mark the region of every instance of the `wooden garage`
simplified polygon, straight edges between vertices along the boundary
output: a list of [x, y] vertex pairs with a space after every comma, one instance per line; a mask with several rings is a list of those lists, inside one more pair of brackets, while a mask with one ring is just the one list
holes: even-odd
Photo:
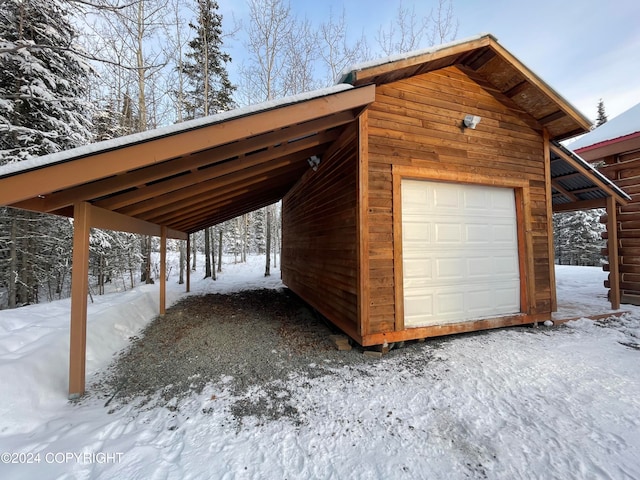
[[[349, 71], [337, 86], [304, 94], [0, 167], [0, 205], [74, 218], [74, 240], [70, 334], [69, 395], [74, 398], [84, 393], [86, 345], [89, 232], [92, 226], [161, 237], [160, 313], [164, 312], [166, 238], [188, 239], [192, 233], [283, 199], [283, 247], [281, 267], [283, 283], [363, 346], [546, 320], [556, 308], [551, 210], [606, 206], [615, 222], [615, 205], [627, 203], [626, 194], [557, 142], [588, 130], [590, 123], [488, 34], [404, 56], [362, 65]], [[618, 302], [613, 288], [612, 305]]]
[[283, 282], [363, 346], [547, 320], [556, 309], [552, 221], [553, 206], [561, 210], [612, 206], [628, 200], [628, 196], [557, 142], [588, 130], [590, 122], [488, 35], [462, 42], [358, 66], [344, 74], [342, 81], [357, 86], [375, 84], [375, 101], [283, 199]]

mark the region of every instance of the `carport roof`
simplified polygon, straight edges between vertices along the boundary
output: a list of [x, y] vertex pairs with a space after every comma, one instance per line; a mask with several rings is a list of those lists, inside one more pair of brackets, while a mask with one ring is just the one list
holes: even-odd
[[374, 99], [374, 86], [356, 87], [344, 84], [150, 131], [119, 138], [0, 167], [0, 205], [73, 217], [73, 205], [78, 201], [88, 202], [99, 209], [117, 213], [122, 222], [126, 216], [141, 221], [142, 229], [127, 224], [127, 229], [141, 233], [145, 225], [165, 225], [171, 233], [182, 232], [191, 233], [278, 201], [310, 167], [306, 160], [313, 156], [321, 157], [341, 134], [345, 126], [354, 121]]

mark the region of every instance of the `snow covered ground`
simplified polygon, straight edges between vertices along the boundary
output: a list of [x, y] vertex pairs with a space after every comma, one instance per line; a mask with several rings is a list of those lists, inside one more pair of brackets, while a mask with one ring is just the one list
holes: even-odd
[[[548, 478], [640, 479], [640, 308], [624, 306], [630, 313], [603, 326], [583, 319], [559, 327], [532, 329], [503, 329], [481, 334], [462, 335], [413, 345], [370, 363], [369, 375], [347, 366], [334, 375], [310, 379], [290, 378], [298, 410], [304, 413], [304, 423], [295, 426], [288, 418], [238, 426], [227, 418], [232, 395], [221, 382], [170, 407], [136, 410], [132, 405], [110, 412], [102, 400], [91, 397], [77, 405], [67, 401], [68, 323], [69, 300], [0, 312], [0, 478], [127, 479], [283, 478], [432, 479], [483, 478], [517, 479]], [[158, 287], [153, 285], [95, 298], [89, 309], [87, 374], [92, 377], [106, 368], [118, 351], [157, 313]], [[602, 271], [597, 267], [557, 267], [559, 304], [572, 306], [563, 313], [607, 310]], [[193, 294], [253, 287], [281, 288], [278, 271], [265, 280], [262, 259], [254, 259], [246, 265], [228, 265], [218, 282], [193, 278]], [[170, 304], [185, 294], [173, 278], [167, 287]]]

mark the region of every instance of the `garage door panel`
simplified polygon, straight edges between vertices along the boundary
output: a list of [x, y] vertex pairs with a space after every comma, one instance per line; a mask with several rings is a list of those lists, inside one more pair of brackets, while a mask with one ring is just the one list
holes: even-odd
[[513, 274], [519, 269], [518, 258], [514, 256], [501, 256], [497, 255], [492, 258], [493, 274], [497, 276], [503, 275], [513, 279], [514, 280], [519, 279], [519, 275]]
[[434, 262], [436, 270], [431, 277], [432, 278], [443, 280], [458, 281], [463, 279], [465, 270], [464, 259], [457, 257], [453, 257], [451, 258], [437, 258], [435, 262]]
[[491, 312], [492, 306], [492, 293], [490, 288], [479, 288], [467, 292], [469, 303], [469, 311], [478, 318], [486, 315]]
[[465, 192], [461, 190], [459, 194], [462, 195], [464, 208], [469, 211], [474, 210], [482, 211], [486, 210], [487, 202], [491, 200], [490, 196], [485, 192], [475, 190], [473, 191], [469, 191]]
[[492, 235], [492, 229], [490, 225], [485, 223], [483, 224], [466, 224], [466, 233], [465, 238], [467, 242], [472, 243], [476, 243], [481, 244], [486, 242], [486, 238]]
[[517, 241], [517, 231], [515, 222], [506, 222], [501, 223], [496, 220], [490, 226], [491, 236], [492, 242], [504, 242], [513, 243]]
[[483, 280], [488, 280], [492, 274], [491, 270], [492, 262], [492, 258], [487, 256], [480, 256], [468, 258], [466, 262], [467, 268], [467, 273], [466, 277], [472, 280], [482, 281]]
[[435, 188], [427, 188], [428, 195], [428, 199], [432, 201], [426, 205], [429, 207], [438, 209], [442, 211], [445, 211], [453, 209], [459, 209], [461, 205], [461, 198], [459, 193], [456, 188], [451, 188], [451, 185], [446, 184], [442, 184]]
[[432, 265], [433, 263], [431, 259], [426, 259], [421, 258], [417, 259], [409, 259], [405, 268], [405, 272], [407, 279], [407, 285], [411, 288], [413, 287], [426, 286], [432, 281], [433, 275], [433, 269]]
[[437, 293], [435, 300], [436, 312], [440, 315], [444, 316], [451, 315], [462, 315], [464, 312], [464, 293], [450, 289], [443, 289]]
[[519, 299], [519, 288], [515, 288], [512, 283], [506, 283], [502, 285], [498, 285], [495, 287], [494, 302], [499, 308], [510, 310], [515, 313], [519, 311], [520, 304]]
[[520, 312], [520, 288], [515, 197], [513, 189], [411, 180], [402, 180], [403, 282], [405, 300], [405, 325], [409, 327], [442, 324]]
[[431, 229], [427, 228], [424, 228], [424, 222], [414, 221], [410, 221], [403, 225], [403, 236], [406, 242], [410, 243], [413, 242], [418, 242], [421, 244], [430, 243], [431, 233]]
[[[441, 222], [433, 223], [433, 229], [435, 230], [434, 243], [439, 244], [461, 244], [463, 240], [462, 226], [459, 224], [454, 224]], [[425, 227], [431, 227], [431, 222], [425, 222]]]

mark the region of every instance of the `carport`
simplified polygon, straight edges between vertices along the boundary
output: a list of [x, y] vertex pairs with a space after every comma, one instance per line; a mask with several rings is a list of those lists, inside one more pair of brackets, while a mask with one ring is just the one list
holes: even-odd
[[[374, 99], [375, 86], [354, 87], [344, 84], [191, 121], [168, 127], [115, 139], [9, 165], [0, 168], [0, 205], [74, 218], [73, 261], [70, 337], [69, 398], [77, 398], [85, 392], [85, 369], [89, 244], [90, 228], [101, 228], [160, 237], [160, 314], [165, 313], [166, 243], [167, 238], [186, 240], [189, 252], [189, 234], [268, 205], [281, 199], [310, 167], [309, 159], [321, 158]], [[187, 292], [189, 288], [189, 272], [187, 268]]]

